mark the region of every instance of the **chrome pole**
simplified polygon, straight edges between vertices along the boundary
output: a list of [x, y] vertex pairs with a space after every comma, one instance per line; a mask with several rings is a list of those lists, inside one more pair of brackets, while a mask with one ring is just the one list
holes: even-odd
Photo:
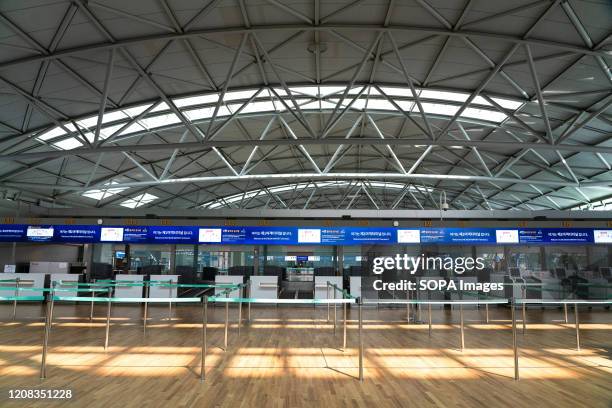
[[[224, 342], [224, 351], [228, 350], [227, 349], [228, 341], [229, 316], [229, 302], [225, 302], [225, 321]], [[229, 292], [225, 294], [227, 299], [229, 296]]]
[[12, 320], [14, 320], [16, 319], [17, 299], [18, 295], [19, 297], [19, 293], [20, 285], [19, 287], [20, 282], [20, 278], [19, 277], [15, 279], [15, 298], [13, 302], [13, 309]]
[[[172, 301], [170, 300], [169, 303], [169, 315], [168, 320], [171, 321], [172, 319]], [[172, 296], [172, 280], [169, 280], [168, 283], [169, 284], [170, 298], [171, 300]]]
[[204, 293], [203, 304], [203, 314], [202, 335], [201, 358], [201, 366], [200, 381], [203, 382], [205, 381], [205, 363], [207, 348], [207, 312], [208, 296]]
[[46, 312], [45, 327], [44, 336], [43, 349], [41, 361], [41, 365], [40, 378], [45, 380], [46, 376], [46, 364], [48, 349], [48, 344], [50, 333], [50, 323], [52, 319], [52, 310], [51, 306], [53, 302], [53, 292], [51, 292], [51, 300], [47, 302]]
[[328, 299], [327, 308], [327, 322], [331, 321], [330, 320], [330, 305], [329, 303], [330, 295], [329, 288], [330, 290], [329, 283], [328, 281], [327, 283], [327, 301]]
[[358, 325], [359, 347], [359, 378], [360, 382], [364, 382], [364, 377], [363, 356], [364, 352], [362, 326], [363, 326], [362, 319], [362, 302], [360, 297], [358, 300], [358, 315], [359, 321]]
[[432, 309], [431, 304], [432, 303], [428, 304], [428, 308], [429, 322], [429, 335], [431, 338], [432, 330]]
[[89, 316], [90, 323], [93, 319], [94, 305], [94, 300], [95, 294], [94, 289], [95, 291], [95, 287], [89, 286], [90, 290], [92, 290], [91, 295], [92, 301], [91, 299], [90, 306], [90, 318]]
[[[334, 303], [334, 336], [336, 335], [337, 323], [337, 305], [338, 304]], [[335, 301], [336, 297], [336, 291], [334, 287], [334, 294], [333, 298]]]
[[239, 337], [241, 332], [242, 314], [242, 301], [240, 301], [239, 304], [238, 325], [238, 335]]
[[407, 313], [406, 316], [407, 322], [410, 323], [410, 305], [409, 301], [410, 299], [410, 292], [408, 288], [406, 292], [407, 297], [406, 312]]
[[513, 343], [514, 365], [514, 379], [519, 381], [519, 360], [517, 340], [516, 323], [515, 308], [514, 299], [511, 304], [512, 329]]
[[485, 304], [485, 320], [488, 325], [489, 321], [489, 304], [487, 304], [489, 303]]
[[564, 303], [564, 321], [567, 325], [568, 321], [568, 308], [567, 303]]
[[[148, 301], [145, 301], [144, 308], [143, 330], [143, 333], [146, 334], [148, 315]], [[149, 298], [150, 289], [149, 284], [145, 284], [145, 298]]]
[[577, 350], [579, 351], [581, 350], [580, 345], [580, 341], [579, 314], [578, 305], [576, 302], [574, 306], [575, 314], [575, 328], [576, 332]]
[[525, 334], [526, 328], [526, 303], [523, 303], [522, 308], [522, 326], [523, 334]]
[[344, 351], [346, 350], [347, 338], [347, 305], [345, 302], [343, 305], [343, 317], [344, 315], [343, 322], [343, 346], [342, 350]]
[[464, 321], [463, 304], [461, 304], [460, 307], [460, 322], [461, 342], [461, 351], [463, 351], [465, 346], [464, 335]]
[[104, 350], [107, 350], [109, 341], [110, 322], [111, 310], [111, 288], [109, 287], [107, 296], [108, 296], [107, 316], [106, 329], [105, 337]]

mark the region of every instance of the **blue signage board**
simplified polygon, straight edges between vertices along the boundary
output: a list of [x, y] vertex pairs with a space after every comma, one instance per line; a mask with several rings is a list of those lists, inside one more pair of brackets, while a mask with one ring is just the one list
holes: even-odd
[[353, 245], [366, 244], [393, 244], [397, 243], [396, 228], [346, 228], [347, 232], [344, 242], [337, 242], [337, 244]]
[[0, 242], [19, 242], [24, 240], [26, 236], [26, 232], [27, 226], [25, 225], [0, 225]]
[[580, 228], [567, 229], [535, 228], [530, 228], [526, 229], [519, 229], [518, 233], [519, 239], [519, 243], [537, 244], [548, 243], [556, 243], [560, 244], [567, 243], [592, 243], [594, 242], [592, 229]]
[[0, 225], [0, 242], [42, 242], [87, 243], [101, 242], [115, 243], [212, 244], [247, 245], [346, 245], [379, 244], [383, 245], [406, 244], [585, 244], [591, 243], [612, 244], [612, 229], [569, 228], [455, 228], [327, 227], [240, 226], [232, 227], [211, 226], [125, 226], [71, 225], [18, 225]]
[[545, 243], [589, 243], [593, 242], [593, 229], [576, 228], [574, 229], [545, 229]]
[[496, 243], [496, 234], [495, 229], [460, 228], [459, 228], [421, 228], [421, 243], [459, 244], [471, 244]]
[[291, 227], [247, 227], [245, 232], [246, 238], [244, 244], [256, 244], [287, 245], [287, 244], [291, 245], [298, 244], [298, 235], [297, 228]]
[[76, 243], [94, 243], [99, 241], [100, 237], [100, 229], [98, 226], [84, 225], [61, 225], [59, 226], [55, 226], [55, 235], [53, 240], [57, 242]]
[[152, 226], [148, 228], [147, 241], [151, 243], [187, 244], [194, 244], [198, 243], [198, 227], [184, 226], [178, 226], [174, 227], [166, 226]]

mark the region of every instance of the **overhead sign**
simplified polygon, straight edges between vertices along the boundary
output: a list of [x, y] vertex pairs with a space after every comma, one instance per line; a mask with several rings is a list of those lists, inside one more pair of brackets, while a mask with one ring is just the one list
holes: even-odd
[[141, 244], [157, 243], [174, 244], [280, 245], [395, 245], [444, 244], [467, 245], [490, 244], [518, 245], [523, 244], [612, 244], [612, 229], [568, 228], [447, 228], [337, 227], [236, 226], [112, 226], [84, 225], [0, 225], [0, 242], [116, 243]]

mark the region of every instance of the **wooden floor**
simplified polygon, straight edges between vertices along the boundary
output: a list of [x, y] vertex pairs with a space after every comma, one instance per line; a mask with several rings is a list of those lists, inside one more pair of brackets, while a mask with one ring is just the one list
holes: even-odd
[[[223, 343], [224, 307], [211, 308], [205, 383], [199, 381], [201, 333], [201, 307], [180, 306], [174, 310], [174, 320], [168, 321], [168, 307], [151, 307], [148, 334], [143, 335], [139, 307], [117, 305], [113, 311], [109, 350], [103, 351], [105, 315], [104, 304], [96, 307], [98, 319], [90, 324], [88, 306], [61, 305], [56, 307], [56, 322], [51, 333], [47, 380], [39, 381], [39, 374], [43, 324], [40, 320], [41, 306], [19, 305], [17, 321], [11, 321], [12, 306], [3, 303], [0, 307], [0, 407], [51, 407], [56, 406], [93, 407], [318, 407], [531, 407], [612, 407], [612, 312], [600, 308], [581, 311], [582, 351], [576, 351], [573, 324], [563, 325], [561, 309], [529, 309], [526, 335], [519, 333], [521, 380], [513, 381], [512, 340], [508, 308], [491, 308], [491, 324], [482, 324], [483, 311], [466, 309], [465, 351], [460, 351], [459, 314], [457, 310], [433, 310], [433, 335], [429, 337], [427, 324], [405, 324], [405, 309], [364, 309], [365, 383], [358, 382], [357, 328], [355, 310], [349, 325], [347, 351], [341, 351], [341, 330], [334, 338], [333, 327], [326, 322], [326, 308], [253, 307], [253, 320], [237, 336], [236, 309], [230, 308], [231, 328], [227, 353], [215, 346]], [[74, 395], [71, 401], [8, 400], [8, 389], [71, 389]]]

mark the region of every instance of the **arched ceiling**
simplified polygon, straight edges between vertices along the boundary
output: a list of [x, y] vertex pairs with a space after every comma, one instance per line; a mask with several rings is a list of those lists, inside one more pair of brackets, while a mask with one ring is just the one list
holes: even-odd
[[97, 0], [5, 0], [0, 3], [0, 198], [57, 207], [198, 208], [325, 208], [436, 209], [443, 191], [452, 209], [560, 209], [603, 207], [612, 197], [612, 73], [612, 4], [607, 1], [373, 0], [300, 1], [278, 0]]

